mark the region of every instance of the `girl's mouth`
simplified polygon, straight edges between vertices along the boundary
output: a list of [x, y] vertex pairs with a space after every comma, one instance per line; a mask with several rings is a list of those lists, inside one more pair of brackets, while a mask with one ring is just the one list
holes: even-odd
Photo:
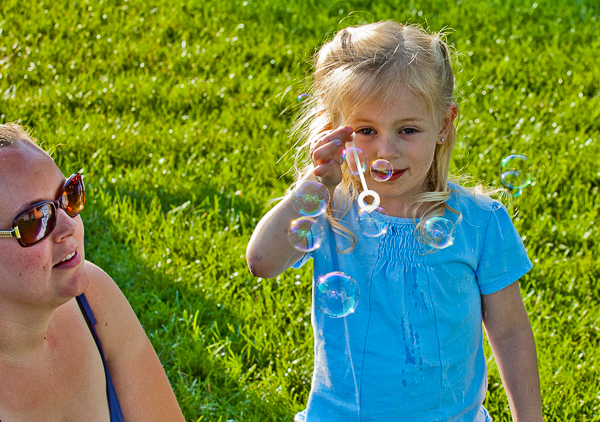
[[[402, 169], [404, 170], [399, 170], [393, 171], [391, 177], [385, 181], [393, 181], [398, 179], [405, 173], [406, 169]], [[382, 176], [383, 178], [383, 175]]]

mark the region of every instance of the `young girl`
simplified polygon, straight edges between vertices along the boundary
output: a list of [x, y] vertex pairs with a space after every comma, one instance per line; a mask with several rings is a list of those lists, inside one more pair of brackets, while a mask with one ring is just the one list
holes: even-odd
[[[492, 421], [483, 404], [487, 387], [487, 373], [482, 341], [483, 321], [504, 384], [515, 421], [542, 421], [539, 379], [534, 340], [517, 281], [533, 267], [504, 206], [484, 195], [472, 193], [448, 181], [450, 156], [457, 137], [453, 123], [458, 111], [453, 95], [453, 75], [449, 50], [439, 36], [430, 35], [416, 26], [405, 26], [392, 22], [381, 22], [342, 30], [317, 52], [312, 101], [298, 125], [307, 140], [301, 150], [311, 155], [295, 186], [307, 180], [317, 180], [328, 189], [332, 200], [325, 214], [316, 220], [326, 231], [323, 246], [311, 252], [301, 253], [287, 240], [290, 222], [299, 217], [289, 195], [260, 220], [247, 248], [248, 267], [254, 276], [275, 277], [293, 265], [299, 267], [310, 258], [314, 260], [312, 322], [316, 346], [312, 386], [306, 410], [296, 415], [295, 421]], [[368, 164], [381, 159], [391, 162], [394, 170], [388, 181], [365, 172], [367, 188], [379, 193], [380, 207], [369, 215], [388, 230], [379, 237], [367, 237], [358, 229], [359, 194], [364, 190], [358, 176], [347, 173], [348, 161], [341, 158], [351, 140], [366, 153]], [[314, 305], [314, 286], [319, 277], [338, 270], [355, 279], [361, 296], [355, 311], [344, 318], [331, 318]], [[454, 242], [448, 248], [432, 250], [423, 242], [426, 222], [432, 217], [443, 217], [455, 223]], [[310, 247], [314, 237], [309, 234], [303, 243]]]

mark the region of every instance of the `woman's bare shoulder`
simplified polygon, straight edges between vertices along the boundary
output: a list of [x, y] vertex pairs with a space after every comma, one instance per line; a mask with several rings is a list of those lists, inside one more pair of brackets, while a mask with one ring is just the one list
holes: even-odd
[[[95, 264], [91, 262], [86, 260], [84, 263], [84, 267], [89, 279], [90, 284], [85, 292], [86, 296], [100, 294], [105, 293], [109, 294], [112, 289], [112, 285], [118, 288], [110, 276], [103, 270]], [[109, 291], [104, 290], [108, 287]]]
[[90, 283], [85, 293], [96, 320], [96, 330], [103, 347], [111, 376], [126, 420], [163, 421], [184, 421], [183, 417], [162, 366], [135, 313], [121, 290], [108, 274], [92, 263], [86, 261], [85, 264]]
[[[144, 335], [138, 328], [139, 324], [138, 320], [128, 301], [114, 280], [102, 269], [89, 261], [85, 261], [85, 269], [89, 279], [89, 284], [86, 290], [85, 295], [96, 320], [96, 330], [103, 346], [107, 359], [119, 352], [117, 348], [123, 347], [122, 340], [135, 341], [135, 337]], [[133, 333], [138, 334], [133, 338], [129, 337]]]

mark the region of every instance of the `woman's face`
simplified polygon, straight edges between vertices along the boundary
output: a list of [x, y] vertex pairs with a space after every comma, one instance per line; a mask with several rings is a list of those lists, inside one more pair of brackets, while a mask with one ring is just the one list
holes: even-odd
[[[56, 226], [52, 233], [45, 239], [31, 247], [23, 248], [15, 238], [0, 238], [0, 300], [22, 305], [38, 307], [46, 305], [50, 308], [58, 306], [83, 292], [87, 286], [88, 280], [84, 268], [83, 224], [80, 217], [71, 218], [60, 208], [56, 215]], [[10, 230], [14, 218], [27, 207], [40, 201], [56, 199], [66, 179], [49, 156], [32, 145], [20, 142], [12, 146], [0, 148], [0, 230]]]

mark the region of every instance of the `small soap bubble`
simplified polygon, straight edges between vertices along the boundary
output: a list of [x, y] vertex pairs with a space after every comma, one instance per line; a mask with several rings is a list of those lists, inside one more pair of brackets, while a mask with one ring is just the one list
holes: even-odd
[[393, 167], [390, 162], [384, 159], [378, 159], [373, 162], [370, 167], [371, 174], [373, 179], [377, 181], [382, 182], [389, 180], [393, 174]]
[[343, 151], [342, 156], [342, 162], [347, 164], [341, 168], [347, 173], [353, 175], [359, 175], [359, 167], [357, 166], [355, 152], [359, 160], [360, 168], [364, 174], [366, 170], [367, 166], [367, 156], [365, 152], [361, 149], [357, 147], [348, 147]]
[[298, 102], [302, 102], [307, 99], [312, 95], [308, 93], [302, 93], [297, 96], [297, 100]]
[[358, 304], [359, 296], [359, 290], [355, 281], [348, 275], [338, 271], [327, 274], [319, 278], [315, 287], [315, 301], [319, 310], [330, 317], [339, 318], [344, 317], [354, 312]]
[[[300, 217], [300, 218], [293, 220], [288, 231], [288, 237], [293, 247], [302, 252], [307, 252], [315, 250], [321, 247], [325, 232], [322, 226], [314, 219], [307, 217]], [[307, 237], [312, 228], [312, 243], [310, 246], [308, 243]]]
[[455, 231], [454, 223], [446, 218], [440, 217], [434, 217], [427, 220], [424, 224], [422, 233], [424, 242], [430, 246], [437, 249], [442, 249], [452, 245], [454, 241]]
[[517, 198], [521, 196], [523, 191], [520, 189], [507, 189], [503, 191], [502, 190], [500, 194], [502, 199], [515, 198]]
[[[387, 232], [388, 226], [387, 221], [378, 219], [374, 216], [373, 212], [366, 209], [360, 209], [357, 218], [358, 225], [360, 230], [365, 236], [370, 237], [378, 237], [383, 235]], [[381, 207], [377, 207], [376, 211], [381, 214], [385, 214], [384, 213]]]
[[294, 188], [291, 198], [292, 205], [296, 211], [304, 216], [313, 217], [320, 215], [326, 210], [329, 200], [329, 193], [326, 187], [320, 183], [315, 181], [305, 181]]
[[503, 158], [501, 162], [501, 170], [500, 174], [501, 178], [501, 183], [510, 189], [515, 190], [520, 190], [530, 184], [532, 180], [533, 170], [533, 165], [529, 159], [526, 156], [518, 154], [514, 154]]
[[521, 190], [523, 189], [514, 189], [510, 191], [510, 193], [511, 197], [516, 198], [516, 197], [520, 197], [523, 191]]

